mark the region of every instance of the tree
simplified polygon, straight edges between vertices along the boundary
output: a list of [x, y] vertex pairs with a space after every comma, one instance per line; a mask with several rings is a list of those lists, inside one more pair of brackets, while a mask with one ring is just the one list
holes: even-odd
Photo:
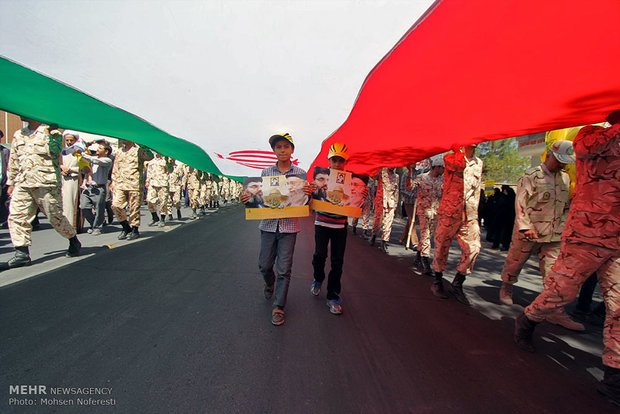
[[507, 139], [485, 142], [478, 145], [477, 150], [478, 156], [484, 161], [484, 171], [483, 175], [484, 179], [493, 179], [497, 182], [515, 184], [517, 181], [530, 166], [531, 162], [530, 157], [523, 157], [518, 155], [518, 145], [515, 138], [509, 138]]

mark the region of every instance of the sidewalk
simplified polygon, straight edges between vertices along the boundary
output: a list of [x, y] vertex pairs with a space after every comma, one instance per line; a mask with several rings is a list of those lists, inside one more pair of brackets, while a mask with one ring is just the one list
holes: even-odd
[[[32, 246], [30, 246], [30, 255], [33, 265], [0, 272], [0, 288], [68, 265], [92, 256], [100, 252], [139, 242], [196, 222], [207, 219], [212, 215], [217, 213], [218, 209], [206, 209], [206, 215], [196, 220], [191, 220], [192, 210], [188, 207], [182, 207], [181, 212], [182, 216], [181, 220], [176, 220], [176, 210], [173, 215], [174, 220], [167, 222], [165, 227], [147, 226], [151, 221], [151, 216], [146, 205], [141, 205], [141, 211], [140, 238], [130, 241], [117, 239], [122, 227], [116, 221], [103, 227], [102, 235], [92, 235], [85, 232], [77, 235], [82, 245], [80, 256], [75, 258], [65, 257], [69, 242], [58, 234], [49, 223], [44, 214], [39, 213], [40, 228], [32, 233]], [[7, 262], [14, 254], [14, 249], [12, 245], [8, 229], [0, 229], [0, 262]], [[225, 209], [238, 204], [221, 204], [220, 209]]]

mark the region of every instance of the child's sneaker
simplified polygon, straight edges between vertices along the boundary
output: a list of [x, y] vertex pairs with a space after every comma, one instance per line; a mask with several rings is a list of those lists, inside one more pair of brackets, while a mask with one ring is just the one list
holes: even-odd
[[342, 304], [342, 299], [338, 299], [340, 300], [327, 300], [327, 305], [329, 309], [330, 312], [335, 315], [339, 315], [342, 314], [342, 309], [341, 302]]
[[318, 296], [321, 290], [321, 283], [317, 282], [319, 281], [314, 280], [311, 286], [311, 290], [312, 295], [317, 296]]
[[285, 320], [284, 316], [284, 312], [283, 310], [278, 308], [274, 308], [272, 312], [272, 316], [271, 323], [276, 326], [282, 325], [283, 324]]

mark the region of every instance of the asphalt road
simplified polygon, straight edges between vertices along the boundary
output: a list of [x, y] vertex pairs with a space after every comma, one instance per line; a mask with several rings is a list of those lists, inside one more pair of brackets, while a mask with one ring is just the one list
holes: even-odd
[[[602, 369], [600, 326], [588, 323], [588, 333], [576, 334], [543, 323], [536, 332], [537, 354], [525, 354], [512, 344], [513, 319], [522, 306], [504, 307], [496, 303], [499, 274], [505, 253], [484, 251], [466, 289], [475, 304], [470, 309], [453, 300], [438, 300], [429, 291], [430, 279], [410, 271], [411, 254], [394, 245], [389, 256], [349, 233], [343, 280], [344, 314], [336, 317], [328, 312], [323, 291], [318, 298], [311, 295], [313, 238], [312, 220], [305, 219], [297, 243], [285, 325], [276, 328], [270, 324], [271, 304], [263, 298], [261, 277], [257, 268], [259, 241], [257, 222], [244, 222], [242, 207], [230, 207], [204, 219], [134, 244], [99, 250], [92, 256], [29, 279], [0, 288], [0, 367], [0, 412], [21, 413], [540, 413], [618, 412], [594, 391]], [[111, 406], [77, 406], [78, 395], [50, 395], [51, 388], [111, 388], [110, 395], [92, 395], [93, 399], [114, 399]], [[525, 304], [534, 296], [535, 267], [529, 264], [520, 283], [520, 304]], [[48, 394], [9, 395], [14, 385], [45, 385]], [[73, 401], [73, 406], [42, 406], [41, 398]], [[32, 399], [37, 406], [8, 405], [9, 398]]]

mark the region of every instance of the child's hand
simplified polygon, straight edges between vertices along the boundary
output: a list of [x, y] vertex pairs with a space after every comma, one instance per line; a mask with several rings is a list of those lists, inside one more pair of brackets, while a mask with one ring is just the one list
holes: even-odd
[[311, 196], [313, 191], [313, 186], [307, 182], [304, 185], [303, 189], [304, 193], [308, 196]]
[[246, 191], [241, 194], [240, 200], [243, 204], [247, 204], [249, 202], [251, 195]]

